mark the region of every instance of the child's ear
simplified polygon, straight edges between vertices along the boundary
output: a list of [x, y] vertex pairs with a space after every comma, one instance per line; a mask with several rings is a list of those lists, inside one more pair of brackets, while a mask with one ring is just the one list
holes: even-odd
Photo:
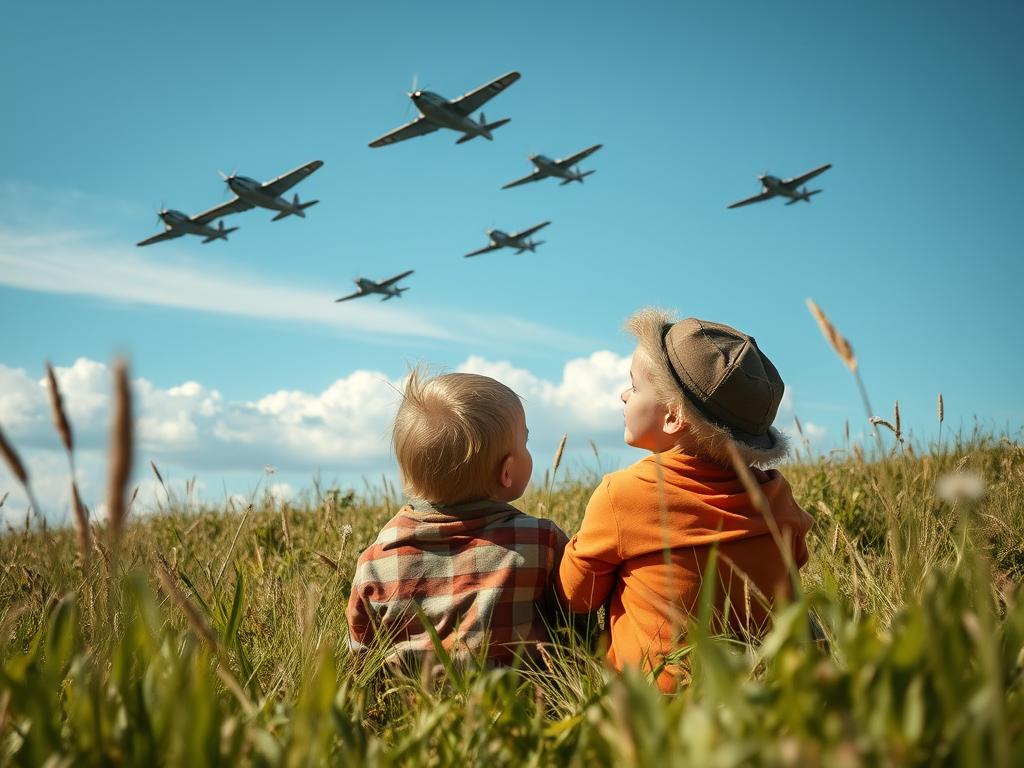
[[678, 437], [682, 435], [687, 429], [689, 425], [684, 419], [681, 409], [677, 407], [669, 407], [666, 412], [663, 428], [663, 432], [668, 435]]
[[500, 486], [507, 489], [512, 487], [513, 478], [512, 471], [514, 460], [513, 454], [509, 453], [502, 460], [499, 466], [498, 473], [498, 479]]

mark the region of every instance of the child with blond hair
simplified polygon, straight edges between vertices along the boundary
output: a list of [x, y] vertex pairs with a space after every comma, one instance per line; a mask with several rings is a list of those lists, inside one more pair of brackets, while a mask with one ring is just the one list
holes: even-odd
[[390, 646], [390, 657], [414, 660], [434, 651], [426, 621], [431, 624], [448, 652], [460, 658], [486, 657], [489, 662], [508, 663], [523, 650], [547, 640], [544, 606], [553, 605], [553, 580], [567, 537], [552, 521], [529, 516], [509, 505], [524, 493], [533, 471], [524, 409], [518, 396], [504, 384], [483, 375], [456, 373], [429, 378], [414, 370], [410, 376], [394, 421], [393, 444], [408, 504], [401, 508], [358, 559], [347, 612], [351, 648], [358, 653], [378, 643]]
[[[726, 325], [689, 318], [676, 322], [666, 312], [647, 308], [631, 317], [626, 327], [638, 339], [631, 363], [629, 388], [622, 392], [625, 443], [650, 452], [649, 456], [625, 469], [606, 475], [588, 503], [580, 529], [567, 545], [559, 570], [558, 589], [562, 602], [573, 612], [589, 614], [607, 603], [610, 635], [609, 662], [618, 669], [631, 665], [645, 671], [660, 670], [657, 683], [665, 693], [676, 689], [678, 669], [668, 662], [668, 654], [680, 645], [688, 618], [693, 614], [702, 586], [715, 590], [716, 619], [737, 629], [755, 632], [765, 625], [773, 599], [790, 591], [788, 562], [800, 567], [808, 560], [804, 538], [813, 521], [795, 502], [788, 483], [779, 471], [761, 469], [782, 460], [787, 451], [785, 438], [773, 425], [785, 385], [774, 366], [752, 338]], [[764, 517], [730, 459], [732, 444], [770, 506], [771, 519]], [[710, 584], [702, 584], [712, 547], [718, 547], [717, 568]]]

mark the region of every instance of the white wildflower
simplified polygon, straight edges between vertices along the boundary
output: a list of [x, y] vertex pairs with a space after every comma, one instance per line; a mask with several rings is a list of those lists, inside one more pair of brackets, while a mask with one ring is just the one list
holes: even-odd
[[941, 501], [951, 504], [977, 502], [984, 498], [986, 491], [985, 482], [981, 475], [975, 472], [967, 471], [947, 473], [939, 477], [935, 486], [935, 494]]

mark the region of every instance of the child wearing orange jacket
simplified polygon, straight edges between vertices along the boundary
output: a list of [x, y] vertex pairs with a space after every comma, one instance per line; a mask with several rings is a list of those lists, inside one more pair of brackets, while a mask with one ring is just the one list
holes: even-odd
[[[717, 621], [754, 634], [766, 624], [773, 599], [790, 590], [787, 558], [799, 568], [808, 560], [804, 537], [813, 522], [794, 500], [787, 480], [775, 469], [761, 469], [782, 460], [788, 450], [783, 435], [772, 426], [785, 386], [773, 364], [751, 337], [725, 325], [689, 318], [676, 322], [665, 312], [648, 308], [631, 317], [626, 326], [638, 339], [632, 360], [629, 387], [622, 393], [625, 443], [652, 453], [628, 468], [605, 476], [587, 505], [581, 528], [566, 547], [559, 569], [557, 588], [560, 599], [574, 613], [590, 613], [607, 603], [610, 634], [609, 661], [616, 668], [662, 669], [656, 683], [668, 693], [676, 689], [678, 668], [666, 663], [666, 655], [681, 644], [689, 616], [694, 613], [712, 546], [718, 546], [717, 577], [713, 586]], [[737, 448], [769, 504], [779, 536], [775, 537], [730, 461], [729, 442]]]

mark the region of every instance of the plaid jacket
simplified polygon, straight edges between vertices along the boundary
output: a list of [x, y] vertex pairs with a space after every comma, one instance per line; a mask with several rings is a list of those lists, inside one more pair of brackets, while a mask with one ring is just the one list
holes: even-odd
[[404, 507], [384, 527], [373, 544], [358, 559], [347, 613], [352, 651], [364, 651], [376, 642], [392, 646], [392, 658], [417, 658], [434, 647], [417, 613], [417, 607], [435, 628], [445, 648], [456, 657], [476, 656], [486, 646], [488, 660], [500, 663], [510, 662], [518, 647], [549, 639], [543, 616], [545, 605], [554, 605], [553, 582], [568, 537], [550, 520], [531, 517], [508, 505], [491, 501], [482, 501], [447, 507], [435, 507], [423, 502]]

